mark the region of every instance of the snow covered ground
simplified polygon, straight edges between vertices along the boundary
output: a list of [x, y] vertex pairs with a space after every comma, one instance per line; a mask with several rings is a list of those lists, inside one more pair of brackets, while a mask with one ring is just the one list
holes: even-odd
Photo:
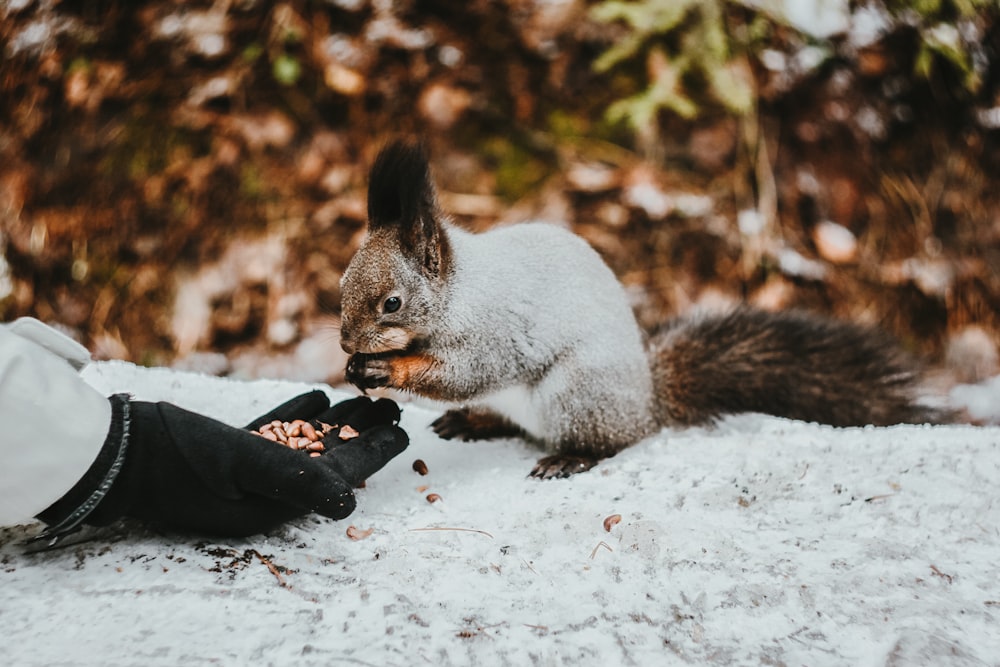
[[[58, 551], [28, 555], [20, 544], [40, 529], [37, 524], [0, 530], [0, 654], [8, 665], [585, 665], [1000, 665], [1000, 427], [914, 427], [838, 429], [752, 415], [732, 418], [715, 428], [665, 432], [570, 480], [540, 482], [525, 477], [538, 453], [519, 440], [471, 444], [440, 441], [427, 427], [437, 412], [407, 403], [402, 424], [412, 436], [412, 446], [359, 490], [359, 510], [345, 522], [309, 517], [271, 534], [240, 541], [157, 534], [131, 523]], [[87, 368], [85, 378], [103, 392], [129, 391], [141, 399], [166, 400], [240, 424], [309, 386], [275, 381], [242, 382], [107, 361]], [[373, 533], [357, 542], [346, 537], [348, 524]], [[430, 472], [422, 478], [411, 467], [419, 457]], [[622, 521], [606, 532], [604, 519], [615, 513]], [[432, 491], [443, 499], [433, 505], [424, 499]]]

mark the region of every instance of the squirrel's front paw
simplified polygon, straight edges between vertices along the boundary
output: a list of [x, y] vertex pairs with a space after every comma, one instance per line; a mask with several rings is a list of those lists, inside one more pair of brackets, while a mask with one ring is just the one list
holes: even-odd
[[351, 356], [348, 362], [345, 374], [346, 380], [363, 391], [371, 389], [388, 386], [392, 367], [388, 359], [373, 355], [359, 353]]

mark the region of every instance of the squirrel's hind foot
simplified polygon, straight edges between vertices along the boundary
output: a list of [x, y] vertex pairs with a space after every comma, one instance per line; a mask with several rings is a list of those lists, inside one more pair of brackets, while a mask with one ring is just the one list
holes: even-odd
[[591, 469], [601, 460], [595, 457], [579, 456], [558, 454], [541, 458], [528, 476], [541, 479], [565, 478]]
[[525, 434], [523, 430], [501, 415], [485, 409], [463, 408], [449, 410], [431, 424], [431, 428], [440, 437], [444, 439], [456, 439], [465, 441], [493, 439], [509, 437], [523, 437]]

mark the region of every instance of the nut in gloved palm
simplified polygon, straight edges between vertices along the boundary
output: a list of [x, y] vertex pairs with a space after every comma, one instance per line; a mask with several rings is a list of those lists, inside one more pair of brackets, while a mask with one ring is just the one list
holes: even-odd
[[317, 458], [329, 448], [339, 445], [360, 436], [362, 432], [374, 426], [381, 425], [398, 424], [401, 411], [394, 402], [388, 399], [370, 400], [364, 396], [339, 403], [311, 418], [296, 418], [289, 421], [283, 421], [273, 414], [276, 418], [268, 422], [262, 422], [266, 417], [259, 418], [246, 427], [253, 433], [294, 450], [304, 451]]

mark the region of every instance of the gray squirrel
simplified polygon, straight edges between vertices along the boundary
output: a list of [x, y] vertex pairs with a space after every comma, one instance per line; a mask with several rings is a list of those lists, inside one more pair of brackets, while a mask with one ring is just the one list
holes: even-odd
[[540, 478], [565, 477], [585, 470], [664, 427], [707, 424], [726, 414], [757, 412], [838, 426], [938, 422], [945, 415], [917, 402], [919, 367], [886, 336], [877, 330], [801, 312], [767, 312], [743, 306], [721, 314], [675, 319], [644, 337], [623, 288], [603, 259], [581, 238], [551, 223], [524, 223], [473, 234], [449, 223], [439, 208], [426, 154], [422, 146], [398, 140], [381, 150], [370, 172], [368, 196], [368, 235], [342, 276], [341, 345], [350, 356], [345, 378], [362, 390], [389, 387], [460, 405], [439, 417], [431, 426], [442, 438], [474, 439], [521, 436], [540, 443], [547, 452], [530, 474]]

